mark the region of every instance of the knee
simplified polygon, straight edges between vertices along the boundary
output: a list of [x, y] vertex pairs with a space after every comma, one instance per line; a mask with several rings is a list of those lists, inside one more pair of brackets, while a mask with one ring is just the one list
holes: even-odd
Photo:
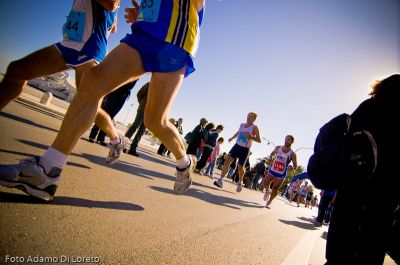
[[83, 73], [81, 78], [80, 83], [78, 90], [78, 94], [79, 94], [83, 97], [94, 98], [99, 99], [99, 100], [105, 96], [105, 95], [100, 88], [101, 84], [100, 85], [101, 80], [96, 71], [96, 67], [90, 69], [88, 69]]
[[153, 134], [158, 135], [167, 128], [167, 123], [169, 122], [165, 119], [161, 119], [151, 114], [146, 112], [144, 116], [144, 124], [146, 128], [150, 130]]
[[[6, 73], [4, 77], [4, 81], [15, 84], [20, 84], [18, 83], [24, 84], [27, 80], [24, 75], [24, 72], [21, 64], [19, 59], [18, 61], [14, 61], [12, 62], [8, 65]], [[17, 89], [21, 91], [14, 91], [17, 92], [22, 92], [22, 87], [19, 89]]]

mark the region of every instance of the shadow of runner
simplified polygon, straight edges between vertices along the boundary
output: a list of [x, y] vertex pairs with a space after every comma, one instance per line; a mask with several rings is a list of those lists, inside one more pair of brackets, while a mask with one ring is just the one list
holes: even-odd
[[306, 223], [298, 221], [293, 221], [283, 220], [279, 219], [279, 221], [285, 224], [290, 225], [296, 226], [303, 229], [313, 230], [317, 230], [316, 229], [313, 224], [308, 222]]
[[58, 130], [42, 125], [30, 120], [20, 117], [8, 113], [2, 112], [0, 112], [0, 116], [13, 120], [26, 124], [34, 126], [39, 128], [42, 129], [48, 130], [54, 132], [58, 133]]
[[124, 202], [108, 201], [95, 201], [87, 199], [79, 198], [72, 197], [60, 196], [55, 197], [52, 201], [48, 202], [39, 199], [28, 195], [16, 194], [12, 193], [0, 192], [0, 202], [5, 203], [12, 203], [35, 204], [53, 205], [68, 206], [80, 207], [91, 208], [98, 208], [119, 210], [138, 211], [143, 211], [144, 209], [142, 206], [134, 204]]
[[[151, 179], [158, 178], [169, 180], [175, 183], [175, 175], [169, 175], [159, 172], [143, 168], [139, 165], [133, 164], [127, 161], [121, 160], [116, 163], [112, 164], [107, 164], [105, 161], [105, 156], [99, 156], [86, 153], [79, 154], [77, 153], [71, 153], [72, 157], [73, 156], [84, 158], [93, 163], [102, 166], [113, 169], [118, 170], [122, 172], [132, 174], [138, 177], [142, 177], [147, 179]], [[37, 148], [43, 149], [47, 149], [47, 146], [39, 143], [21, 139], [16, 140], [20, 142]], [[210, 189], [224, 192], [233, 194], [235, 193], [220, 189], [216, 188], [211, 185], [209, 186], [194, 182], [192, 185], [197, 186], [204, 187]], [[148, 157], [157, 163], [160, 162], [165, 165], [164, 161], [153, 158], [150, 156], [146, 156]], [[68, 162], [67, 165], [81, 165], [72, 162]], [[196, 174], [193, 174], [193, 179], [195, 179]], [[203, 176], [196, 175], [201, 178]], [[8, 152], [14, 152], [13, 150]]]
[[187, 196], [205, 201], [212, 204], [219, 205], [234, 209], [241, 210], [240, 206], [241, 207], [245, 207], [258, 208], [261, 206], [258, 203], [250, 202], [232, 198], [216, 195], [203, 191], [196, 189], [189, 189], [186, 193], [177, 195], [173, 190], [161, 187], [153, 186], [149, 186], [154, 190], [158, 191], [179, 196]]
[[[32, 154], [20, 152], [8, 150], [0, 149], [0, 152], [12, 154], [15, 154], [30, 157], [38, 157], [39, 155]], [[91, 169], [91, 167], [81, 164], [73, 162], [67, 162], [67, 165], [81, 168], [90, 169]]]
[[[138, 152], [140, 156], [139, 158], [142, 158], [146, 160], [160, 164], [161, 164], [175, 168], [177, 164], [170, 162], [163, 160], [168, 158], [166, 158], [161, 156], [156, 153], [152, 153], [139, 147], [138, 150]], [[155, 157], [153, 157], [157, 155], [160, 158]], [[129, 155], [128, 153], [127, 155]]]

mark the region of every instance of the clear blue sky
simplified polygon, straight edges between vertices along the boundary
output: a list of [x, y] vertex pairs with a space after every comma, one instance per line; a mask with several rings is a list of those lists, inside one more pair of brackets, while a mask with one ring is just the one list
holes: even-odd
[[[312, 147], [319, 128], [332, 117], [343, 112], [351, 113], [368, 95], [369, 85], [376, 79], [400, 71], [400, 2], [396, 0], [278, 0], [208, 0], [202, 28], [200, 45], [196, 60], [196, 72], [186, 79], [171, 111], [171, 117], [183, 117], [185, 133], [196, 126], [201, 117], [226, 126], [223, 135], [226, 139], [232, 136], [249, 111], [253, 111], [259, 114], [257, 121], [262, 136], [278, 145], [283, 144], [284, 136], [291, 133], [295, 137], [294, 150], [301, 147]], [[73, 0], [42, 0], [38, 1], [24, 0], [0, 1], [0, 71], [4, 72], [8, 63], [33, 51], [61, 40], [61, 29]], [[110, 37], [110, 49], [116, 46], [129, 29], [123, 18], [123, 9], [131, 4], [129, 0], [122, 0], [119, 15], [119, 31]], [[116, 118], [121, 121], [132, 121], [136, 111], [136, 100], [134, 95]], [[253, 145], [253, 159], [269, 154], [273, 147], [264, 143]], [[305, 166], [311, 152], [305, 148], [297, 152], [301, 164]], [[137, 89], [148, 80], [147, 76], [138, 82]], [[232, 145], [225, 142], [223, 149], [227, 152]], [[133, 107], [127, 116], [129, 108], [133, 102]]]

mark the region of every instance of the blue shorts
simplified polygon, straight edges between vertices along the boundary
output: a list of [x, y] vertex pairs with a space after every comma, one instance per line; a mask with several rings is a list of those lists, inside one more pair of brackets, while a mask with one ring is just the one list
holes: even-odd
[[186, 77], [195, 71], [193, 59], [188, 52], [174, 45], [158, 39], [139, 29], [137, 29], [131, 33], [133, 34], [128, 34], [120, 41], [125, 43], [139, 52], [141, 57], [145, 72], [174, 72], [179, 70], [185, 66], [187, 66], [185, 76]]
[[96, 61], [97, 63], [101, 62], [104, 58], [104, 56], [97, 55], [89, 55], [84, 52], [69, 48], [64, 46], [59, 43], [56, 43], [55, 46], [60, 53], [63, 57], [65, 61], [67, 66], [74, 68], [78, 66], [82, 65], [90, 61]]
[[248, 157], [248, 156], [250, 149], [246, 147], [243, 147], [237, 144], [235, 144], [230, 151], [228, 155], [235, 159], [239, 158], [238, 164], [242, 166], [244, 165]]

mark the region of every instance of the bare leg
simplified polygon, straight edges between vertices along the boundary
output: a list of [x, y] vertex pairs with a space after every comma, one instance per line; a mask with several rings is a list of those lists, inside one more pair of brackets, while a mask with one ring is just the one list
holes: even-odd
[[274, 178], [274, 184], [272, 190], [271, 196], [270, 197], [269, 202], [272, 202], [275, 197], [277, 196], [279, 189], [282, 184], [284, 179], [282, 179]]
[[[99, 108], [98, 109], [97, 114], [95, 119], [95, 123], [102, 131], [106, 133], [108, 137], [112, 140], [116, 139], [118, 136], [117, 132], [110, 117], [103, 109]], [[97, 66], [97, 64], [94, 60], [76, 68], [76, 83], [78, 94], [81, 89], [80, 88], [80, 81], [82, 76], [85, 71], [92, 68]]]
[[180, 88], [186, 67], [176, 72], [160, 73], [153, 73], [148, 91], [148, 95], [146, 107], [145, 106], [144, 121], [145, 127], [149, 129], [174, 155], [177, 160], [183, 158], [186, 154], [184, 145], [180, 137], [177, 129], [169, 120], [168, 114], [171, 106]]
[[134, 49], [123, 43], [111, 51], [104, 61], [96, 67], [86, 70], [83, 75], [80, 81], [80, 92], [75, 97], [68, 110], [63, 122], [60, 130], [52, 146], [55, 149], [67, 155], [69, 155], [72, 150], [81, 136], [90, 126], [95, 118], [100, 102], [103, 97], [123, 84], [137, 79], [145, 73], [143, 67], [139, 53]]
[[241, 184], [243, 181], [244, 173], [244, 169], [242, 165], [238, 164], [239, 181]]
[[232, 157], [228, 155], [224, 163], [221, 173], [221, 179], [223, 179], [226, 175], [229, 169], [230, 164], [233, 162], [233, 158]]
[[69, 69], [65, 66], [65, 62], [62, 56], [53, 44], [52, 45], [32, 53], [21, 59], [10, 63], [4, 78], [0, 84], [0, 111], [12, 100], [20, 95], [24, 86], [28, 80], [38, 77], [50, 75], [64, 70]]
[[265, 189], [266, 189], [266, 192], [269, 192], [270, 190], [270, 185], [272, 181], [275, 177], [268, 172], [267, 172], [263, 180], [263, 184]]

